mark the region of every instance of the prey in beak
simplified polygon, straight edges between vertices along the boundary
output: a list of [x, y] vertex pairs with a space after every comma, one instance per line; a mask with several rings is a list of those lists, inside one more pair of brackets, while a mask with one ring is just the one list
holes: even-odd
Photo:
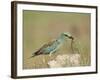
[[70, 39], [74, 40], [74, 37], [70, 36], [71, 35], [63, 34]]

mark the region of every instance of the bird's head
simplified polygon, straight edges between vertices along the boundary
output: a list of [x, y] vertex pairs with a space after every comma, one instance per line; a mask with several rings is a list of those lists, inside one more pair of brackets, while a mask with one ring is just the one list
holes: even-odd
[[65, 37], [73, 40], [74, 39], [70, 33], [66, 32], [62, 33], [63, 37], [64, 35]]

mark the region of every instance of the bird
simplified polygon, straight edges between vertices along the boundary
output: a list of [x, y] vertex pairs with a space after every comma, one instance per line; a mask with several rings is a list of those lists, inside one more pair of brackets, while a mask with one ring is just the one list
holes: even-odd
[[39, 55], [46, 54], [44, 55], [49, 54], [50, 56], [57, 51], [64, 42], [66, 39], [72, 39], [73, 41], [74, 37], [72, 36], [71, 35], [71, 34], [67, 32], [64, 32], [59, 35], [61, 36], [58, 36], [58, 38], [50, 42], [48, 42], [48, 43], [43, 45], [42, 47], [32, 54], [31, 58]]

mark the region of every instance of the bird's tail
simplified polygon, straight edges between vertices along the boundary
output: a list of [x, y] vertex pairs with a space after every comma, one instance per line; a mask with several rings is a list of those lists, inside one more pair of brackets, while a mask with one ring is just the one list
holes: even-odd
[[30, 57], [29, 58], [29, 59], [39, 55], [43, 53], [39, 52], [41, 51], [39, 50], [37, 51], [31, 54], [33, 55]]
[[33, 55], [28, 58], [29, 59], [30, 59], [36, 56], [35, 54], [31, 54]]
[[37, 51], [31, 54], [33, 55], [29, 57], [29, 59], [34, 57], [40, 55], [39, 52], [40, 51]]

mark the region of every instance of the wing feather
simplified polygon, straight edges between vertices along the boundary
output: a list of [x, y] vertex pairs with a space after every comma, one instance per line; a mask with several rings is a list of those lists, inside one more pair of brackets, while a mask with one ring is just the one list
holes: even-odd
[[52, 41], [51, 41], [46, 44], [43, 45], [40, 49], [33, 53], [33, 55], [36, 55], [45, 54], [44, 49], [51, 46], [55, 41], [56, 40]]

